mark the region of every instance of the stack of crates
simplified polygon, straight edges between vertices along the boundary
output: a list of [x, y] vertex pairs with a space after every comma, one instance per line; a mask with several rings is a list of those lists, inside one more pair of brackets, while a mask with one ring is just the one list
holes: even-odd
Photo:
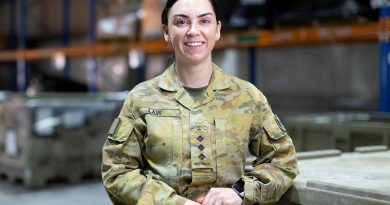
[[106, 104], [109, 111], [106, 116], [95, 118], [90, 119], [89, 128], [89, 135], [86, 137], [88, 138], [86, 146], [89, 148], [89, 153], [87, 159], [93, 169], [94, 170], [99, 170], [98, 174], [100, 178], [100, 174], [102, 155], [102, 147], [106, 139], [108, 131], [114, 119], [118, 116], [123, 104], [128, 92], [124, 91], [125, 92], [104, 93], [99, 96]]
[[73, 95], [58, 95], [29, 98], [11, 94], [4, 103], [4, 130], [0, 141], [2, 146], [0, 153], [0, 176], [12, 182], [19, 182], [30, 188], [44, 186], [52, 181], [67, 181], [71, 183], [78, 182], [87, 177], [100, 177], [101, 149], [106, 138], [106, 134], [112, 121], [118, 114], [123, 100], [116, 101], [107, 99], [102, 95], [89, 96]]
[[390, 115], [383, 113], [355, 113], [337, 112], [335, 113], [312, 114], [285, 118], [285, 122], [288, 132], [293, 140], [296, 147], [297, 151], [306, 151], [328, 149], [338, 149], [345, 152], [349, 152], [353, 151], [355, 147], [375, 145], [383, 145], [390, 146]]

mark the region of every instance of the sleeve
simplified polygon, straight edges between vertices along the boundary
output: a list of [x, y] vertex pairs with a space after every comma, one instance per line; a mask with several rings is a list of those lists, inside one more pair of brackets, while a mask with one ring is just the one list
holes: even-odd
[[243, 176], [245, 195], [244, 200], [244, 204], [271, 204], [277, 202], [280, 198], [293, 184], [293, 180], [298, 173], [297, 162], [295, 148], [283, 125], [278, 118], [272, 111], [267, 101], [263, 95], [263, 97], [258, 110], [254, 118], [253, 125], [256, 129], [256, 130], [251, 137], [249, 148], [250, 153], [256, 157], [256, 159], [253, 163], [253, 171], [247, 173]]
[[142, 136], [139, 131], [142, 127], [140, 121], [135, 119], [130, 111], [132, 104], [130, 97], [128, 97], [125, 102], [119, 115], [114, 121], [108, 133], [108, 136], [102, 150], [102, 175], [104, 186], [113, 204], [138, 204], [142, 205], [165, 204], [169, 204], [180, 205], [185, 203], [186, 199], [176, 194], [175, 190], [163, 182], [152, 178], [152, 176], [143, 174], [145, 170], [144, 161], [142, 158]]

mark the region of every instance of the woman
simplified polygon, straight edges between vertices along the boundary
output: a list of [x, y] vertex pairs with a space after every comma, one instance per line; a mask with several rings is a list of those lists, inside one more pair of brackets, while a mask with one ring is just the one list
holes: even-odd
[[[216, 3], [212, 0], [168, 0], [162, 16], [164, 40], [174, 48], [176, 60], [162, 75], [136, 86], [128, 95], [118, 118], [116, 118], [108, 134], [108, 138], [103, 148], [103, 157], [102, 174], [106, 190], [114, 204], [244, 204], [271, 203], [277, 201], [290, 186], [297, 173], [297, 165], [294, 147], [282, 124], [272, 112], [266, 99], [256, 87], [247, 82], [226, 74], [216, 65], [212, 63], [211, 53], [216, 42], [220, 37], [221, 24], [216, 11]], [[248, 152], [256, 157], [253, 171], [244, 174], [244, 166]]]

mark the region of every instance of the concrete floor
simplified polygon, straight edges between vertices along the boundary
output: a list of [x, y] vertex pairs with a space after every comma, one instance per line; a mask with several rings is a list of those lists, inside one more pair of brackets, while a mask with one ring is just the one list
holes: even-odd
[[29, 190], [25, 188], [21, 185], [14, 185], [0, 179], [0, 204], [3, 205], [72, 205], [108, 205], [112, 204], [109, 199], [100, 181], [91, 181], [78, 184], [74, 185], [51, 185], [45, 189], [33, 190]]

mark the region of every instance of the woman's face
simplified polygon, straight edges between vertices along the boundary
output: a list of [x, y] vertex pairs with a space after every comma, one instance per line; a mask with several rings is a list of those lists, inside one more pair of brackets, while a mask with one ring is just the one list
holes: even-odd
[[208, 0], [178, 0], [172, 7], [168, 15], [168, 26], [164, 26], [164, 36], [165, 40], [171, 43], [175, 52], [176, 60], [188, 64], [198, 64], [207, 60], [211, 60], [211, 52], [215, 45], [215, 43], [220, 37], [221, 22], [217, 22], [216, 17], [211, 4]]

